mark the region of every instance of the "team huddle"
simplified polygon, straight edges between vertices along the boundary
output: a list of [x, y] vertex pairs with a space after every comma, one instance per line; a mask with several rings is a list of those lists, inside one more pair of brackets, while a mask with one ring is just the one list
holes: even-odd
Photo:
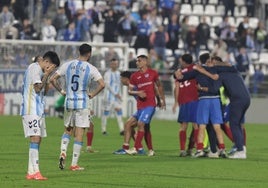
[[[83, 135], [87, 129], [88, 150], [92, 151], [91, 145], [94, 125], [90, 120], [91, 109], [90, 100], [96, 96], [105, 88], [104, 97], [104, 110], [102, 118], [102, 134], [107, 135], [106, 128], [107, 118], [112, 107], [115, 111], [120, 134], [124, 136], [123, 147], [113, 154], [145, 155], [145, 151], [142, 144], [143, 137], [148, 149], [148, 156], [155, 156], [150, 128], [150, 122], [157, 106], [161, 109], [166, 108], [164, 91], [157, 71], [151, 69], [148, 57], [144, 55], [139, 55], [136, 60], [138, 70], [132, 74], [126, 71], [120, 73], [117, 69], [117, 60], [112, 58], [110, 69], [105, 73], [103, 78], [98, 69], [89, 63], [92, 49], [89, 44], [82, 44], [79, 48], [79, 57], [60, 66], [59, 56], [55, 52], [49, 51], [36, 62], [31, 64], [25, 72], [21, 113], [25, 136], [30, 138], [28, 170], [26, 180], [47, 180], [39, 171], [39, 149], [42, 137], [46, 137], [46, 128], [44, 115], [45, 107], [45, 96], [51, 83], [60, 94], [65, 97], [64, 116], [64, 122], [65, 130], [61, 139], [59, 163], [59, 168], [64, 170], [68, 147], [72, 134], [74, 139], [72, 159], [70, 170], [75, 171], [84, 170], [84, 168], [78, 165], [79, 158], [83, 144]], [[183, 54], [180, 59], [181, 67], [174, 74], [175, 79], [174, 102], [173, 110], [180, 106], [178, 121], [181, 125], [179, 133], [180, 141], [180, 156], [186, 156], [190, 154], [197, 158], [201, 156], [246, 159], [245, 136], [242, 126], [245, 113], [250, 103], [250, 96], [241, 77], [235, 68], [223, 62], [217, 57], [212, 57], [208, 54], [200, 55], [201, 66], [193, 63], [192, 56], [188, 54]], [[127, 86], [129, 94], [136, 98], [137, 110], [123, 125], [121, 103], [120, 86], [118, 81]], [[222, 129], [235, 144], [229, 157], [225, 151]], [[191, 146], [186, 151], [186, 131], [188, 123], [193, 123], [193, 137]], [[204, 138], [207, 131], [211, 147], [208, 154], [204, 149]], [[96, 88], [90, 89], [92, 80], [97, 84]], [[131, 137], [134, 141], [134, 147], [130, 148]], [[64, 77], [64, 85], [58, 80]], [[191, 154], [195, 145], [196, 152]], [[111, 83], [115, 83], [115, 87], [110, 87]]]

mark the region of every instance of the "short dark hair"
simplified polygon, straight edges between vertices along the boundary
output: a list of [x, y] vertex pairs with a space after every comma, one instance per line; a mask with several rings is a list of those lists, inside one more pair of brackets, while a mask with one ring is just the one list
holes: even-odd
[[205, 64], [208, 59], [210, 58], [210, 54], [208, 53], [204, 53], [199, 56], [199, 61], [202, 63], [200, 64]]
[[110, 62], [117, 61], [117, 59], [116, 58], [112, 58], [110, 61]]
[[215, 60], [219, 62], [223, 62], [222, 58], [218, 56], [214, 56], [210, 59]]
[[85, 55], [88, 53], [91, 53], [92, 49], [93, 48], [89, 45], [85, 43], [84, 43], [79, 47], [79, 51], [80, 55], [84, 56]]
[[52, 51], [48, 51], [43, 55], [43, 59], [49, 59], [52, 63], [56, 65], [57, 68], [60, 64], [60, 61], [58, 56], [56, 52]]
[[188, 64], [192, 64], [193, 63], [193, 59], [192, 55], [188, 54], [183, 54], [181, 57], [181, 58], [184, 62]]
[[129, 78], [129, 80], [132, 74], [130, 71], [124, 71], [120, 73], [120, 76], [125, 78]]

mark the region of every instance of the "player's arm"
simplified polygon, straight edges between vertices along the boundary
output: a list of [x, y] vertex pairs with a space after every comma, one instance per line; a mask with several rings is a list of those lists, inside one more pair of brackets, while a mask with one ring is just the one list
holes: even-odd
[[155, 82], [156, 85], [158, 89], [160, 98], [161, 104], [160, 108], [165, 109], [166, 109], [166, 105], [164, 92], [162, 84], [160, 80], [159, 79], [158, 77]]
[[173, 113], [177, 112], [176, 111], [177, 106], [178, 108], [178, 103], [179, 89], [179, 82], [177, 81], [175, 82], [174, 93], [174, 104], [172, 108]]
[[196, 78], [197, 74], [198, 76], [198, 71], [194, 70], [188, 72], [182, 73], [181, 69], [178, 69], [178, 70], [174, 72], [175, 79], [176, 77], [178, 81], [181, 82], [188, 80], [190, 80]]
[[89, 98], [91, 99], [100, 93], [105, 87], [105, 83], [103, 79], [104, 78], [101, 78], [97, 80], [98, 84], [97, 88], [93, 91], [88, 93]]
[[214, 80], [218, 80], [219, 79], [219, 75], [217, 74], [212, 74], [205, 69], [201, 66], [199, 65], [195, 65], [193, 68], [197, 71], [201, 73]]
[[156, 95], [157, 105], [159, 107], [161, 107], [161, 101], [158, 89], [156, 85], [155, 84], [154, 90]]
[[145, 98], [146, 97], [146, 93], [142, 90], [134, 90], [135, 87], [131, 84], [129, 84], [128, 87], [128, 94], [133, 96], [137, 96], [141, 98]]
[[56, 72], [57, 73], [54, 73], [50, 79], [51, 84], [55, 87], [54, 88], [64, 96], [66, 95], [66, 93], [62, 88], [60, 85], [58, 80], [61, 76]]

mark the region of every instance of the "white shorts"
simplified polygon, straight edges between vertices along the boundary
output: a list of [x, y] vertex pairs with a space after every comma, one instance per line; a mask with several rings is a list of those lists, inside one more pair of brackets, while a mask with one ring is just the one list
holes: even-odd
[[88, 128], [90, 123], [89, 120], [89, 109], [81, 109], [77, 110], [69, 109], [65, 109], [64, 114], [64, 126], [67, 127], [74, 127]]
[[115, 108], [122, 109], [122, 102], [120, 101], [109, 101], [103, 100], [103, 110], [106, 111], [111, 111], [115, 109]]
[[46, 137], [47, 135], [46, 128], [45, 119], [46, 118], [35, 115], [24, 115], [23, 117], [22, 115], [22, 120], [24, 131], [25, 138], [26, 137], [35, 136]]

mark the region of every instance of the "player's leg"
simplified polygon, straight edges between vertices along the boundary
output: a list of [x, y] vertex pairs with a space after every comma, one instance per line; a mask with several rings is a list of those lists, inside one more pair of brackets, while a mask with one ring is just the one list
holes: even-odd
[[137, 136], [135, 141], [134, 148], [133, 149], [129, 151], [130, 150], [125, 151], [129, 154], [145, 154], [145, 152], [142, 145], [142, 140], [144, 136], [144, 128], [145, 124], [151, 123], [150, 122], [152, 117], [155, 111], [155, 107], [147, 107], [145, 108], [138, 111], [140, 111], [140, 115], [138, 119], [137, 125], [138, 129]]
[[137, 123], [137, 118], [136, 120], [135, 116], [131, 116], [125, 123], [124, 128], [124, 141], [121, 149], [119, 149], [113, 152], [115, 154], [126, 154], [126, 150], [129, 150], [129, 146], [130, 140], [133, 134], [134, 128], [135, 127]]
[[73, 152], [72, 161], [71, 165], [70, 170], [75, 171], [80, 170], [84, 170], [84, 168], [79, 166], [78, 164], [79, 156], [80, 158], [81, 149], [83, 145], [83, 136], [86, 129], [87, 128], [89, 128], [89, 121], [88, 117], [89, 111], [88, 109], [84, 109], [82, 110], [76, 111], [75, 114], [75, 136], [73, 148]]
[[94, 135], [94, 125], [92, 121], [90, 121], [90, 127], [88, 128], [87, 135], [87, 152], [94, 153], [98, 151], [92, 149], [92, 143]]
[[148, 152], [148, 156], [154, 156], [155, 154], [154, 149], [153, 151], [152, 136], [150, 129], [150, 124], [148, 123], [149, 124], [145, 124], [144, 130], [145, 128], [145, 135], [144, 135], [146, 146], [147, 144]]
[[70, 142], [71, 136], [73, 132], [73, 125], [72, 121], [73, 121], [72, 117], [73, 115], [73, 111], [67, 110], [65, 110], [64, 113], [64, 132], [61, 138], [60, 152], [59, 163], [59, 167], [62, 171], [65, 167], [65, 163], [67, 155], [67, 152], [68, 146]]
[[108, 110], [104, 110], [101, 118], [101, 130], [103, 135], [107, 135], [107, 118], [109, 117], [110, 111]]
[[23, 124], [25, 136], [30, 138], [29, 150], [28, 169], [26, 177], [26, 179], [45, 180], [48, 178], [42, 176], [40, 172], [39, 165], [39, 148], [41, 143], [41, 139], [42, 137], [46, 137], [46, 133], [45, 122], [44, 118], [38, 117], [40, 116], [34, 116], [31, 115], [27, 116], [23, 116]]
[[180, 157], [184, 157], [187, 156], [187, 153], [185, 148], [187, 136], [187, 131], [188, 123], [186, 122], [182, 122], [180, 125], [179, 133], [180, 147]]
[[124, 135], [124, 126], [122, 116], [122, 108], [120, 107], [121, 108], [117, 108], [119, 107], [115, 108], [115, 112], [117, 112], [115, 114], [117, 121], [120, 133], [120, 135]]

